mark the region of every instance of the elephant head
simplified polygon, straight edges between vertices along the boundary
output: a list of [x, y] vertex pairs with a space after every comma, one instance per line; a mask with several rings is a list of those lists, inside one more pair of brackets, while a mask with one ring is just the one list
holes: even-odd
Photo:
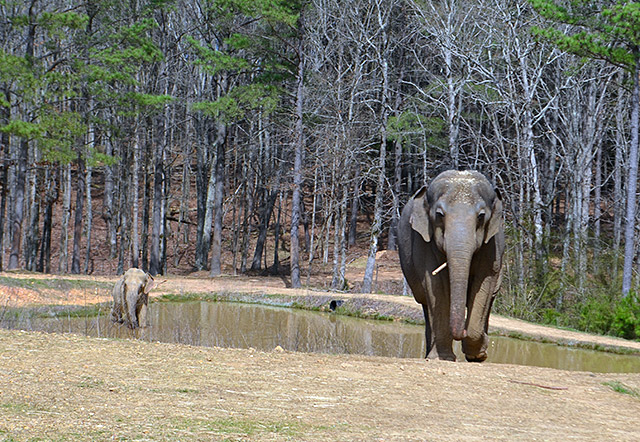
[[[479, 340], [487, 327], [481, 321], [487, 321], [493, 293], [473, 299], [476, 293], [468, 288], [474, 277], [484, 278], [486, 273], [473, 268], [485, 264], [498, 268], [489, 269], [489, 273], [498, 273], [500, 269], [502, 250], [496, 264], [496, 246], [488, 246], [498, 233], [503, 234], [502, 203], [499, 194], [482, 174], [474, 171], [447, 171], [436, 177], [428, 188], [424, 187], [414, 196], [413, 208], [409, 221], [412, 229], [420, 234], [424, 241], [436, 247], [445, 261], [448, 272], [450, 295], [449, 328], [454, 340], [463, 340], [469, 335], [470, 340]], [[465, 324], [465, 309], [469, 309]]]
[[113, 290], [113, 298], [112, 319], [116, 322], [126, 322], [130, 328], [137, 328], [140, 323], [140, 312], [143, 306], [148, 306], [148, 294], [156, 285], [152, 276], [142, 270], [135, 268], [129, 268], [124, 274], [116, 283]]

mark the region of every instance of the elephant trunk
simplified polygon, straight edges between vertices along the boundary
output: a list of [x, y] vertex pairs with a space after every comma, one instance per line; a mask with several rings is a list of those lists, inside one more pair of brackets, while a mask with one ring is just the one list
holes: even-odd
[[449, 272], [450, 286], [450, 330], [452, 335], [455, 340], [461, 340], [465, 338], [467, 334], [465, 327], [465, 317], [470, 266], [473, 250], [464, 249], [464, 247], [459, 247], [455, 250], [447, 253], [447, 264]]

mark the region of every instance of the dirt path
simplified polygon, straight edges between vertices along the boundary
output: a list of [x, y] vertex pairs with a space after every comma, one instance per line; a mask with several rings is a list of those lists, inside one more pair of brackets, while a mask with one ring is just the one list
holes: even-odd
[[[598, 374], [499, 364], [475, 364], [343, 355], [322, 355], [287, 352], [277, 348], [269, 352], [89, 338], [81, 336], [0, 330], [0, 440], [12, 441], [43, 440], [87, 441], [128, 440], [197, 441], [220, 440], [511, 440], [640, 441], [640, 374]], [[269, 278], [227, 277], [215, 279], [192, 277], [169, 277], [154, 293], [182, 293], [233, 292], [303, 296], [360, 297], [419, 310], [412, 298], [384, 295], [334, 294], [316, 290], [291, 290], [282, 280]], [[108, 287], [116, 278], [98, 277], [46, 277], [91, 281], [105, 288], [60, 290], [37, 288], [38, 275], [0, 274], [0, 277], [34, 279], [34, 288], [0, 287], [0, 302], [4, 305], [47, 304], [84, 304], [109, 301]], [[496, 316], [491, 323], [493, 328], [569, 341], [577, 340], [638, 349], [638, 343], [554, 329]]]

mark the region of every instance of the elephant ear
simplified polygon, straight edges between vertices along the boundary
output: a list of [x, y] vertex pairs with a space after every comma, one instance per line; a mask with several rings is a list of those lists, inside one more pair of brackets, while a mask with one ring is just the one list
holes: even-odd
[[144, 288], [144, 293], [148, 295], [151, 290], [156, 287], [157, 284], [156, 283], [154, 279], [151, 275], [147, 273], [147, 281]]
[[413, 197], [414, 202], [411, 215], [409, 220], [412, 228], [420, 234], [426, 242], [430, 242], [430, 230], [426, 195], [427, 187], [423, 186]]
[[500, 230], [503, 224], [503, 206], [501, 198], [499, 193], [496, 189], [496, 197], [494, 198], [491, 217], [487, 225], [484, 243], [488, 243]]

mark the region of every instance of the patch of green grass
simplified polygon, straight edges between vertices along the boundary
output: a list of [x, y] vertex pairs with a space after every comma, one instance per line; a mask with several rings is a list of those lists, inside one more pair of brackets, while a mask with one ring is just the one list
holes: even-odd
[[111, 290], [114, 284], [107, 282], [84, 280], [45, 278], [15, 278], [3, 275], [0, 279], [0, 286], [22, 288], [34, 290], [39, 290], [50, 289], [66, 291], [73, 289], [86, 290], [92, 289]]
[[302, 427], [298, 422], [274, 421], [267, 421], [244, 419], [225, 418], [223, 419], [210, 420], [198, 419], [185, 419], [177, 423], [178, 428], [194, 432], [199, 431], [207, 431], [219, 436], [232, 436], [249, 437], [266, 434], [294, 437], [301, 435]]
[[10, 402], [8, 403], [4, 403], [0, 404], [0, 408], [4, 409], [4, 410], [16, 413], [23, 413], [32, 409], [33, 408], [29, 405], [24, 403], [14, 403]]
[[24, 414], [28, 412], [41, 411], [49, 411], [47, 410], [27, 403], [21, 402], [8, 402], [0, 404], [0, 408], [4, 410], [18, 414]]
[[103, 380], [94, 378], [90, 376], [84, 376], [82, 381], [77, 384], [78, 387], [91, 389], [100, 388], [104, 386], [104, 382]]
[[304, 302], [295, 301], [291, 303], [290, 307], [292, 308], [304, 310], [315, 311], [322, 311], [322, 307], [315, 305], [309, 305], [304, 303]]
[[94, 317], [108, 315], [111, 307], [110, 303], [104, 303], [102, 304], [96, 304], [85, 306], [77, 306], [69, 308], [69, 307], [60, 309], [53, 306], [54, 310], [42, 315], [46, 317], [68, 317], [77, 318]]
[[216, 301], [221, 300], [218, 294], [216, 293], [205, 294], [201, 293], [186, 293], [182, 294], [164, 294], [160, 296], [156, 297], [151, 300], [153, 302], [181, 302], [204, 301]]
[[635, 398], [640, 399], [640, 392], [630, 387], [629, 387], [618, 381], [610, 381], [602, 384], [609, 387], [614, 391], [623, 394], [628, 395]]
[[336, 314], [363, 319], [368, 319], [384, 321], [393, 321], [396, 319], [394, 317], [387, 315], [374, 311], [368, 313], [362, 310], [353, 307], [346, 303], [337, 308], [334, 312]]
[[94, 304], [86, 306], [75, 306], [51, 305], [34, 307], [14, 308], [8, 308], [0, 313], [0, 320], [12, 321], [28, 318], [90, 318], [108, 315], [111, 307], [110, 303], [102, 303], [100, 304]]
[[195, 394], [199, 393], [199, 390], [188, 388], [178, 388], [175, 390], [179, 393], [191, 394]]

